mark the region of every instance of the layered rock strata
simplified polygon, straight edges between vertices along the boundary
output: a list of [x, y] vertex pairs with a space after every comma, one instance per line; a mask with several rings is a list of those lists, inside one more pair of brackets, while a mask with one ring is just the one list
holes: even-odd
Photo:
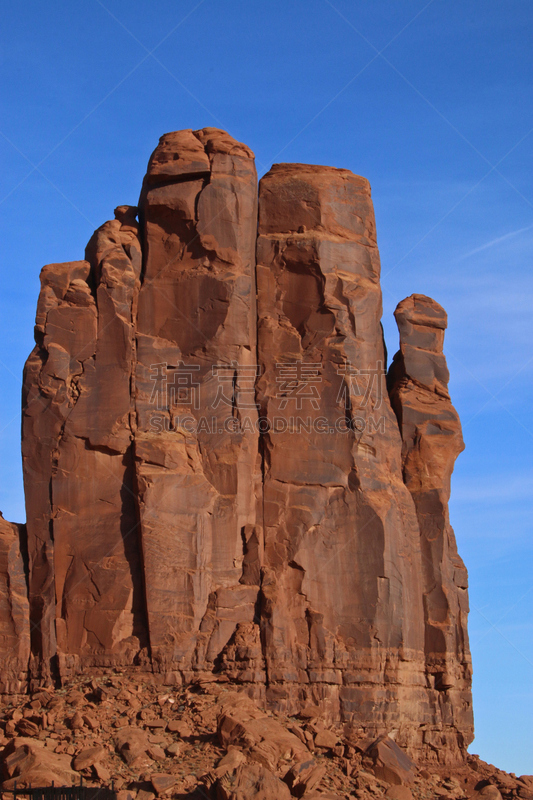
[[156, 672], [166, 684], [211, 680], [239, 682], [259, 701], [286, 714], [318, 708], [325, 719], [347, 721], [371, 738], [395, 729], [398, 742], [412, 754], [444, 761], [460, 760], [472, 736], [466, 578], [448, 521], [449, 476], [462, 443], [457, 416], [448, 398], [442, 342], [445, 319], [436, 303], [415, 295], [398, 306], [401, 346], [389, 376], [392, 405], [386, 389], [378, 253], [369, 182], [347, 170], [296, 164], [277, 165], [257, 184], [252, 152], [220, 129], [209, 129], [165, 134], [151, 157], [137, 209], [124, 207], [90, 239], [85, 261], [45, 267], [37, 315], [36, 346], [25, 368], [23, 452], [28, 515], [29, 592], [32, 639], [31, 673], [35, 682], [47, 682], [90, 666], [133, 665]]

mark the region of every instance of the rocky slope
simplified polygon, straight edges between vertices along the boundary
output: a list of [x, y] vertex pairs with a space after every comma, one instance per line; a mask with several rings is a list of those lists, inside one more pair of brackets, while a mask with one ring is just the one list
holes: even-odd
[[462, 764], [473, 734], [466, 571], [457, 550], [447, 511], [451, 471], [462, 444], [460, 424], [447, 392], [448, 375], [442, 350], [446, 315], [432, 299], [414, 294], [397, 307], [401, 346], [386, 377], [386, 356], [381, 326], [380, 264], [369, 183], [348, 170], [297, 164], [274, 165], [258, 186], [252, 151], [221, 130], [209, 128], [165, 134], [150, 159], [137, 208], [123, 206], [91, 237], [83, 261], [46, 266], [42, 272], [33, 351], [25, 365], [22, 444], [28, 528], [14, 539], [14, 527], [0, 531], [2, 586], [0, 613], [7, 645], [5, 692], [47, 689], [105, 668], [141, 670], [169, 689], [211, 681], [238, 686], [261, 708], [290, 717], [316, 707], [323, 725], [350, 724], [369, 743], [394, 732], [395, 742], [417, 761], [443, 765]]
[[165, 691], [147, 674], [96, 670], [93, 679], [74, 678], [60, 690], [40, 690], [25, 698], [13, 698], [2, 707], [3, 731], [0, 735], [3, 798], [9, 798], [16, 781], [18, 787], [75, 784], [114, 786], [120, 800], [153, 800], [157, 797], [196, 800], [348, 800], [353, 797], [362, 800], [429, 800], [437, 797], [443, 800], [533, 800], [533, 776], [511, 776], [471, 755], [462, 765], [417, 767], [388, 735], [373, 742], [365, 738], [363, 729], [351, 724], [325, 725], [317, 706], [304, 706], [296, 718], [262, 710], [243, 692], [235, 692], [230, 683], [214, 682]]

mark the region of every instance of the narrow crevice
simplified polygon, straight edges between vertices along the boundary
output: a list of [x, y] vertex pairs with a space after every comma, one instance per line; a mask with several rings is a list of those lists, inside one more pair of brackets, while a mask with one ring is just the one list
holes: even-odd
[[159, 176], [151, 173], [143, 188], [145, 194], [152, 190], [189, 182], [197, 180], [207, 179], [208, 182], [211, 173], [210, 169], [205, 169], [177, 174], [174, 176], [163, 175]]
[[[266, 624], [264, 609], [263, 582], [264, 576], [265, 534], [265, 486], [268, 469], [267, 433], [262, 431], [259, 426], [257, 443], [260, 462], [261, 481], [260, 486], [261, 495], [259, 505], [261, 510], [260, 533], [263, 557], [259, 566], [260, 577], [259, 582], [259, 590], [256, 604], [255, 615], [258, 619], [259, 629], [259, 638], [264, 666], [266, 691], [270, 687], [271, 683], [269, 675], [269, 662], [267, 656], [267, 649], [265, 628]], [[266, 409], [262, 407], [259, 383], [264, 369], [260, 356], [260, 334], [258, 304], [258, 251], [259, 229], [259, 208], [257, 205], [256, 214], [256, 229], [254, 271], [253, 312], [255, 316], [255, 360], [257, 368], [254, 397], [259, 419], [263, 416]]]
[[[120, 525], [125, 555], [129, 565], [133, 589], [132, 609], [133, 619], [133, 635], [138, 637], [142, 649], [146, 647], [150, 649], [150, 641], [148, 617], [148, 610], [142, 537], [142, 529], [139, 502], [139, 490], [135, 466], [135, 459], [134, 444], [132, 443], [124, 455], [125, 468], [124, 479], [120, 493], [123, 506]], [[135, 524], [131, 528], [131, 520], [135, 520]], [[127, 543], [131, 536], [133, 542]]]
[[149, 660], [153, 667], [148, 607], [142, 528], [142, 520], [140, 502], [140, 494], [138, 478], [136, 448], [134, 435], [137, 427], [137, 390], [136, 383], [138, 360], [137, 313], [140, 293], [142, 286], [142, 276], [145, 264], [145, 251], [142, 240], [141, 209], [139, 207], [139, 241], [141, 249], [141, 275], [132, 295], [131, 315], [132, 335], [131, 367], [129, 383], [130, 387], [130, 401], [129, 424], [132, 440], [127, 452], [129, 456], [131, 491], [133, 495], [133, 509], [136, 522], [134, 528], [137, 547], [140, 578], [140, 584], [137, 597], [133, 601], [138, 600], [142, 613], [144, 628], [144, 645], [140, 638], [141, 647], [146, 647]]

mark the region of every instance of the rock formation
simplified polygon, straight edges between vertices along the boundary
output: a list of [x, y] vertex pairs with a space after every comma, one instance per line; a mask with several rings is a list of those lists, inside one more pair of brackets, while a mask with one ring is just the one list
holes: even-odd
[[27, 566], [24, 562], [26, 537], [24, 526], [6, 522], [0, 513], [0, 695], [22, 692], [27, 688], [28, 666], [30, 651], [30, 633], [29, 606], [27, 597], [26, 570]]
[[163, 136], [149, 163], [139, 205], [144, 250], [143, 281], [140, 291], [136, 326], [137, 356], [134, 396], [136, 419], [134, 442], [140, 530], [151, 654], [154, 667], [190, 679], [194, 670], [212, 669], [239, 624], [253, 623], [258, 590], [241, 584], [244, 532], [254, 528], [260, 479], [254, 395], [256, 340], [255, 287], [255, 237], [257, 214], [257, 180], [252, 151], [219, 130], [207, 129], [198, 132], [184, 131]]
[[209, 128], [165, 134], [151, 157], [137, 208], [123, 206], [92, 236], [83, 261], [44, 267], [36, 323], [36, 346], [27, 362], [24, 381], [23, 455], [27, 508], [28, 594], [32, 633], [29, 665], [32, 684], [44, 686], [88, 670], [114, 667], [154, 673], [167, 686], [215, 681], [237, 683], [260, 705], [284, 715], [316, 708], [329, 724], [344, 722], [370, 742], [395, 730], [396, 742], [413, 756], [442, 763], [460, 762], [472, 737], [471, 673], [466, 626], [467, 582], [447, 515], [450, 475], [462, 444], [459, 420], [449, 398], [442, 346], [446, 317], [436, 302], [416, 294], [397, 306], [400, 346], [386, 381], [386, 357], [381, 325], [380, 266], [369, 183], [347, 170], [297, 164], [275, 165], [258, 185], [252, 152], [221, 130]]
[[154, 675], [114, 669], [92, 671], [92, 677], [73, 676], [64, 688], [41, 690], [28, 697], [10, 698], [10, 705], [4, 709], [0, 739], [0, 787], [5, 794], [18, 787], [79, 784], [82, 779], [85, 786], [114, 787], [117, 800], [153, 800], [157, 797], [196, 800], [354, 800], [427, 800], [438, 797], [448, 800], [533, 800], [533, 776], [511, 776], [469, 754], [461, 764], [451, 766], [428, 763], [418, 767], [390, 736], [384, 734], [370, 742], [350, 724], [325, 724], [317, 707], [303, 709], [297, 718], [261, 709], [242, 691], [235, 691], [233, 684], [212, 682], [169, 688], [158, 686]]
[[398, 305], [395, 314], [400, 333], [400, 350], [395, 356], [388, 376], [389, 388], [392, 406], [397, 416], [402, 436], [402, 456], [404, 481], [414, 500], [420, 532], [424, 591], [425, 646], [428, 674], [433, 675], [436, 688], [446, 690], [461, 684], [463, 676], [457, 673], [457, 659], [452, 656], [460, 653], [460, 664], [468, 660], [467, 629], [468, 602], [467, 595], [468, 580], [466, 569], [458, 553], [448, 514], [451, 475], [456, 457], [464, 448], [460, 423], [457, 413], [451, 404], [447, 387], [449, 375], [442, 350], [447, 318], [443, 308], [424, 295], [412, 295]]
[[135, 473], [132, 433], [135, 409], [132, 394], [135, 347], [135, 318], [140, 283], [141, 253], [136, 222], [126, 208], [117, 209], [117, 219], [98, 228], [87, 247], [87, 260], [43, 268], [35, 331], [37, 343], [25, 366], [23, 398], [23, 461], [28, 520], [28, 543], [30, 564], [29, 595], [32, 626], [32, 664], [34, 677], [52, 678], [95, 663], [131, 663], [148, 644], [142, 570], [138, 540], [134, 485]]
[[303, 691], [308, 691], [310, 701], [329, 703], [343, 718], [363, 721], [367, 711], [381, 701], [372, 715], [375, 733], [383, 725], [401, 726], [411, 714], [413, 723], [425, 690], [421, 569], [416, 516], [401, 473], [401, 437], [384, 388], [384, 346], [380, 327], [381, 297], [374, 219], [368, 182], [346, 170], [298, 165], [278, 165], [261, 181], [258, 247], [258, 351], [262, 374], [257, 386], [261, 414], [274, 422], [264, 439], [264, 563], [262, 587], [262, 615], [270, 694], [296, 708]]

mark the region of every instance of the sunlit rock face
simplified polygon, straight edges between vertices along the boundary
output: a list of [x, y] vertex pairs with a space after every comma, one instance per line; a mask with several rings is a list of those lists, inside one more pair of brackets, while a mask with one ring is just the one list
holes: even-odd
[[6, 624], [31, 629], [30, 679], [37, 685], [95, 667], [118, 666], [153, 672], [166, 684], [213, 680], [237, 683], [270, 708], [293, 714], [312, 704], [329, 720], [350, 722], [370, 738], [390, 731], [411, 754], [447, 764], [461, 759], [472, 736], [471, 673], [466, 624], [468, 607], [466, 574], [448, 521], [449, 478], [462, 443], [459, 419], [449, 399], [443, 345], [446, 313], [431, 299], [415, 294], [397, 307], [401, 346], [388, 374], [381, 324], [380, 266], [369, 183], [347, 170], [299, 164], [274, 165], [258, 186], [252, 151], [219, 129], [166, 133], [150, 158], [138, 208], [123, 206], [91, 238], [83, 261], [44, 267], [36, 323], [36, 346], [27, 362], [24, 382], [23, 453], [26, 495], [29, 611]]

